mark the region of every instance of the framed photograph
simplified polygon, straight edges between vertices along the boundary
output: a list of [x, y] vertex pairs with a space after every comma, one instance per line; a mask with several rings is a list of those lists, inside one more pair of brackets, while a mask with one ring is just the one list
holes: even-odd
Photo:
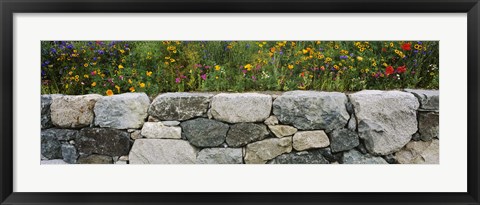
[[441, 204], [479, 204], [478, 112], [479, 0], [396, 1], [342, 0], [333, 2], [320, 0], [295, 1], [287, 0], [232, 1], [184, 0], [178, 1], [156, 0], [138, 2], [129, 0], [95, 1], [0, 0], [1, 22], [2, 107], [0, 198], [2, 204], [133, 204], [144, 203], [167, 204], [229, 203], [234, 204], [355, 204], [360, 203]]

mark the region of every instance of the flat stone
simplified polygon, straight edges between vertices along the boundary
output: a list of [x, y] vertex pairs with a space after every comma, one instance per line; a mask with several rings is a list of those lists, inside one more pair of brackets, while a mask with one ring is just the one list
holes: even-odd
[[369, 154], [363, 154], [358, 151], [355, 149], [351, 149], [351, 150], [344, 152], [343, 153], [343, 164], [388, 164], [384, 159], [380, 157], [376, 157]]
[[294, 135], [297, 131], [298, 130], [294, 127], [285, 125], [270, 125], [268, 127], [273, 134], [277, 137], [280, 138], [288, 136], [290, 136]]
[[131, 133], [130, 134], [130, 138], [134, 140], [139, 139], [143, 137], [141, 134], [141, 130], [137, 130]]
[[279, 156], [268, 162], [270, 164], [329, 164], [329, 161], [325, 159], [319, 150], [309, 150], [311, 151], [294, 152], [283, 154]]
[[61, 96], [54, 98], [50, 107], [51, 113], [51, 118], [52, 122], [56, 127], [67, 128], [77, 128], [86, 127], [93, 123], [94, 117], [94, 113], [93, 111], [96, 101], [102, 97], [101, 95], [93, 94], [87, 95], [71, 96], [67, 95]]
[[230, 123], [251, 122], [262, 122], [266, 120], [270, 115], [271, 110], [272, 106], [272, 97], [269, 95], [254, 93], [223, 93], [215, 95], [212, 99], [211, 108], [209, 112], [213, 118], [222, 121]]
[[277, 118], [278, 117], [271, 115], [273, 116], [269, 116], [264, 122], [265, 125], [277, 125], [279, 122]]
[[177, 126], [181, 123], [178, 121], [162, 121], [161, 123], [166, 126]]
[[70, 164], [74, 164], [76, 163], [79, 156], [79, 155], [75, 146], [68, 144], [62, 144], [61, 147], [62, 156], [64, 161]]
[[434, 138], [438, 138], [439, 134], [439, 113], [433, 112], [419, 112], [418, 115], [418, 131], [420, 135], [420, 139], [424, 141], [429, 141], [433, 139]]
[[200, 151], [197, 156], [196, 163], [199, 164], [241, 164], [243, 163], [242, 152], [242, 148], [205, 148]]
[[84, 156], [80, 156], [78, 160], [78, 164], [113, 164], [113, 160], [111, 156], [102, 155], [92, 154], [94, 155]]
[[330, 137], [330, 145], [332, 152], [337, 152], [349, 150], [354, 148], [358, 146], [360, 142], [359, 143], [359, 138], [357, 133], [356, 132], [349, 129], [343, 128], [333, 130], [329, 135]]
[[221, 145], [225, 140], [229, 127], [227, 124], [213, 120], [204, 118], [196, 118], [198, 119], [189, 120], [181, 123], [180, 125], [183, 131], [183, 135], [189, 142], [195, 146], [200, 147], [215, 147]]
[[84, 154], [89, 155], [93, 153], [102, 155], [115, 156], [120, 156], [129, 154], [130, 144], [130, 136], [128, 132], [109, 128], [83, 128], [80, 132], [76, 144], [78, 150], [80, 154]]
[[246, 151], [244, 160], [246, 164], [265, 164], [269, 160], [273, 159], [281, 154], [288, 153], [292, 151], [292, 137], [286, 137], [282, 138], [271, 138], [256, 142], [246, 145]]
[[166, 139], [137, 139], [134, 143], [129, 155], [129, 163], [132, 164], [191, 164], [195, 163], [198, 150], [188, 142], [184, 140]]
[[439, 139], [434, 139], [430, 141], [413, 141], [409, 142], [406, 146], [399, 151], [400, 152], [395, 153], [395, 159], [401, 164], [439, 164]]
[[155, 138], [174, 139], [180, 139], [181, 137], [181, 128], [179, 127], [173, 127], [165, 126], [160, 122], [146, 122], [143, 126], [143, 127], [141, 131], [141, 135], [147, 138]]
[[160, 120], [167, 121], [175, 120], [182, 121], [202, 116], [207, 112], [209, 105], [211, 99], [213, 95], [204, 93], [166, 93], [158, 96], [154, 99], [150, 106], [148, 110], [148, 114]]
[[417, 98], [420, 103], [420, 105], [419, 109], [425, 111], [439, 111], [439, 91], [437, 90], [431, 90], [411, 89], [405, 89], [405, 91], [411, 93]]
[[99, 99], [96, 103], [94, 108], [95, 118], [95, 124], [96, 126], [112, 128], [118, 129], [122, 129], [141, 128], [144, 122], [147, 117], [147, 110], [150, 103], [148, 96], [144, 93], [124, 93], [117, 95], [109, 96], [105, 96]]
[[79, 131], [77, 130], [67, 129], [49, 128], [51, 129], [42, 130], [42, 135], [50, 135], [57, 140], [62, 141], [68, 141], [73, 140], [77, 138]]
[[264, 124], [246, 123], [238, 123], [231, 126], [227, 134], [226, 141], [229, 147], [240, 147], [245, 145], [249, 143], [265, 139], [269, 134], [268, 130]]
[[152, 116], [148, 116], [148, 117], [147, 121], [150, 122], [160, 122], [160, 120]]
[[300, 151], [315, 148], [321, 148], [326, 147], [330, 145], [330, 142], [327, 135], [326, 135], [324, 131], [298, 131], [293, 137], [293, 148], [298, 151]]
[[365, 146], [370, 153], [377, 155], [385, 155], [390, 154], [399, 150], [411, 140], [412, 136], [417, 130], [417, 123], [416, 110], [418, 109], [419, 103], [414, 95], [406, 92], [396, 91], [387, 91], [366, 90], [355, 93], [349, 95], [351, 101], [354, 107], [356, 117], [358, 122], [357, 127], [360, 138], [364, 140]]
[[47, 130], [43, 130], [45, 131], [41, 131], [41, 155], [48, 159], [62, 159], [61, 145], [60, 141], [56, 138], [56, 136]]
[[66, 162], [60, 159], [56, 159], [52, 160], [41, 160], [40, 163], [42, 165], [52, 165], [67, 164]]
[[274, 114], [282, 124], [292, 125], [301, 130], [326, 130], [328, 131], [345, 126], [350, 116], [346, 109], [346, 104], [348, 100], [345, 94], [336, 92], [299, 91], [291, 91], [285, 93], [277, 98], [273, 103], [273, 112]]

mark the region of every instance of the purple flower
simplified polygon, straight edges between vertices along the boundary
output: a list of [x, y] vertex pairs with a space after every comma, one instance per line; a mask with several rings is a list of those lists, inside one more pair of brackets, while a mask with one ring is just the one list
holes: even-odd
[[177, 84], [181, 82], [181, 79], [180, 78], [176, 78], [175, 80], [175, 84], [176, 82]]
[[340, 59], [348, 59], [348, 56], [344, 55], [342, 55], [341, 54]]
[[69, 49], [73, 49], [75, 47], [71, 44], [70, 44], [66, 46], [68, 47], [67, 48]]
[[252, 75], [252, 80], [255, 81], [256, 81], [256, 77]]
[[123, 74], [122, 76], [121, 74], [119, 77], [120, 80], [123, 80], [124, 78]]
[[208, 66], [203, 66], [207, 69], [210, 69], [212, 67], [210, 66], [206, 65]]
[[242, 70], [242, 73], [245, 74], [247, 73], [247, 70]]
[[203, 80], [206, 80], [207, 76], [206, 74], [202, 74], [201, 77]]
[[55, 54], [57, 53], [57, 52], [55, 48], [51, 48], [50, 51], [51, 52]]

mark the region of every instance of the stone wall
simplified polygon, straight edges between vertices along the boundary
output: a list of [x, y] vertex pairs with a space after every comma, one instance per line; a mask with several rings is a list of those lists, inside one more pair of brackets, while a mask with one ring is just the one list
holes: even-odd
[[367, 90], [350, 94], [334, 92], [300, 91], [285, 92], [279, 95], [252, 93], [169, 93], [161, 94], [152, 100], [145, 93], [129, 93], [111, 96], [89, 95], [76, 96], [58, 95], [41, 95], [41, 164], [87, 164], [91, 163], [110, 164], [302, 164], [415, 164], [420, 163], [439, 164], [439, 91], [427, 90], [383, 91]]

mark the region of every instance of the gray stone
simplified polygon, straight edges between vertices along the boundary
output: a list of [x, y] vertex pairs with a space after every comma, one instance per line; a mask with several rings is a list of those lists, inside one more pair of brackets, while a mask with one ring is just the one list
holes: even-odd
[[251, 122], [262, 122], [270, 116], [272, 104], [272, 97], [268, 95], [253, 93], [220, 93], [222, 94], [215, 95], [212, 99], [211, 108], [209, 111], [213, 118], [222, 121], [230, 123]]
[[353, 131], [356, 131], [357, 129], [357, 120], [355, 114], [351, 114], [351, 116], [348, 122], [347, 127], [349, 129]]
[[120, 160], [118, 161], [117, 161], [113, 164], [126, 165], [127, 163], [127, 161]]
[[425, 111], [439, 111], [439, 91], [437, 90], [429, 90], [409, 89], [405, 89], [405, 91], [406, 91], [413, 94], [417, 98], [420, 103], [420, 105], [419, 109]]
[[50, 135], [57, 140], [62, 141], [69, 141], [74, 140], [77, 138], [79, 131], [77, 130], [65, 129], [49, 128], [51, 129], [42, 130], [42, 135]]
[[198, 147], [215, 147], [221, 145], [225, 140], [227, 132], [229, 128], [227, 124], [210, 119], [200, 118], [195, 119], [183, 122], [180, 125], [182, 129], [183, 134], [188, 141], [192, 144]]
[[264, 124], [269, 126], [270, 125], [277, 125], [279, 122], [276, 116], [272, 115], [273, 116], [269, 116], [264, 122]]
[[62, 154], [63, 158], [64, 161], [70, 164], [75, 164], [79, 155], [75, 146], [68, 144], [62, 144], [61, 149]]
[[161, 123], [166, 126], [177, 126], [181, 123], [178, 121], [162, 121]]
[[311, 151], [306, 151], [291, 153], [283, 154], [279, 156], [268, 162], [270, 164], [329, 164], [329, 161], [325, 159], [319, 150], [309, 150]]
[[276, 137], [280, 138], [288, 136], [290, 136], [294, 135], [297, 131], [298, 130], [294, 127], [285, 125], [272, 125], [268, 126], [270, 130]]
[[77, 163], [80, 164], [113, 164], [113, 160], [112, 157], [104, 155], [100, 155], [94, 154], [93, 155], [85, 156], [80, 156]]
[[376, 157], [369, 154], [365, 154], [365, 155], [354, 149], [342, 153], [344, 154], [343, 155], [343, 164], [388, 164], [384, 159], [380, 157]]
[[327, 135], [326, 135], [324, 131], [320, 130], [321, 131], [300, 131], [296, 133], [293, 137], [293, 148], [298, 151], [301, 151], [314, 148], [321, 148], [326, 147], [330, 145], [330, 142]]
[[209, 106], [210, 101], [213, 95], [209, 94], [201, 93], [166, 93], [158, 96], [154, 99], [150, 106], [148, 110], [148, 114], [160, 120], [168, 121], [173, 120], [183, 121], [197, 117], [202, 116], [206, 113]]
[[271, 138], [256, 142], [247, 145], [244, 160], [246, 164], [264, 164], [268, 161], [282, 154], [292, 152], [292, 137], [285, 137], [283, 138]]
[[350, 100], [354, 106], [356, 118], [358, 122], [357, 127], [360, 138], [364, 140], [365, 146], [370, 153], [377, 155], [386, 155], [397, 151], [410, 141], [412, 136], [417, 130], [417, 124], [416, 111], [419, 105], [418, 100], [410, 93], [398, 91], [387, 91], [366, 90], [351, 94], [349, 94]]
[[98, 154], [112, 156], [117, 156], [126, 155], [129, 153], [130, 145], [130, 136], [128, 132], [118, 130], [109, 128], [85, 128], [80, 131], [78, 139], [76, 141], [77, 148], [80, 154], [84, 154], [89, 155], [93, 153]]
[[95, 114], [95, 125], [102, 127], [106, 127], [111, 128], [120, 129], [141, 128], [144, 122], [147, 117], [147, 110], [150, 103], [148, 96], [144, 93], [126, 93], [118, 95], [106, 96], [101, 98], [96, 102], [94, 110]]
[[265, 139], [269, 134], [269, 133], [265, 125], [261, 124], [249, 123], [238, 123], [231, 126], [227, 134], [226, 141], [229, 147], [240, 147], [245, 145], [249, 143]]
[[62, 159], [61, 144], [55, 136], [50, 133], [52, 132], [42, 131], [41, 134], [41, 155], [48, 159]]
[[433, 112], [419, 112], [418, 115], [418, 131], [420, 135], [420, 139], [424, 141], [429, 141], [433, 139], [434, 138], [438, 138], [439, 132], [439, 113]]
[[334, 129], [329, 135], [330, 137], [330, 145], [332, 152], [338, 152], [352, 149], [358, 146], [359, 144], [359, 138], [357, 133], [351, 130], [344, 128]]
[[159, 122], [160, 120], [152, 116], [148, 116], [148, 117], [147, 121], [150, 122]]
[[141, 135], [147, 138], [155, 138], [174, 139], [180, 139], [181, 137], [181, 128], [179, 127], [173, 127], [165, 126], [160, 122], [146, 122], [143, 126], [143, 127], [141, 131]]
[[243, 163], [242, 152], [242, 148], [205, 148], [200, 151], [197, 156], [196, 163], [199, 164], [241, 164]]
[[40, 163], [42, 165], [52, 165], [67, 164], [66, 162], [60, 159], [56, 159], [52, 160], [41, 160]]
[[[329, 147], [325, 147], [327, 148], [315, 149], [315, 150], [322, 154], [324, 158], [331, 162], [334, 162], [341, 161], [343, 154], [342, 152], [336, 153], [332, 153], [331, 148]], [[315, 151], [313, 150], [308, 150], [311, 151]]]
[[287, 92], [277, 98], [273, 103], [273, 112], [278, 119], [283, 124], [290, 124], [301, 130], [316, 130], [316, 129], [329, 131], [337, 128], [344, 127], [350, 117], [346, 109], [347, 98], [345, 94], [336, 92], [299, 91], [290, 91], [292, 92]]
[[395, 153], [395, 159], [401, 164], [439, 164], [439, 139], [434, 139], [430, 141], [413, 141], [409, 142], [406, 146], [399, 151], [400, 152]]
[[195, 147], [191, 146], [189, 142], [183, 140], [167, 139], [137, 139], [134, 143], [129, 155], [129, 163], [132, 164], [193, 164], [196, 160], [197, 150]]
[[101, 95], [93, 94], [88, 95], [72, 96], [65, 95], [54, 98], [50, 107], [52, 124], [57, 127], [66, 128], [77, 128], [86, 127], [93, 123], [94, 117], [94, 113], [93, 111], [96, 101], [102, 97]]
[[50, 107], [53, 100], [53, 98], [55, 98], [60, 96], [62, 95], [54, 94], [52, 95], [41, 95], [41, 129], [46, 129], [52, 127], [53, 125], [51, 121]]

